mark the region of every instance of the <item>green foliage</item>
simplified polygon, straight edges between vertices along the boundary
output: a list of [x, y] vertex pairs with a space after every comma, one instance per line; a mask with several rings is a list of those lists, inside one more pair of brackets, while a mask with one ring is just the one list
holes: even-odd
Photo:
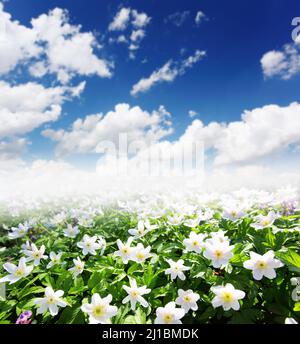
[[[234, 247], [232, 257], [227, 265], [217, 269], [202, 254], [186, 251], [183, 240], [189, 236], [191, 229], [183, 225], [173, 226], [168, 223], [165, 216], [150, 222], [158, 227], [134, 242], [142, 242], [146, 248], [150, 244], [152, 257], [141, 264], [131, 261], [127, 264], [123, 264], [122, 259], [113, 255], [117, 248], [117, 239], [126, 242], [129, 236], [128, 230], [137, 226], [137, 215], [111, 208], [95, 216], [92, 228], [79, 226], [80, 234], [74, 239], [63, 236], [66, 223], [54, 226], [48, 226], [39, 221], [26, 237], [12, 241], [7, 239], [7, 231], [0, 227], [0, 247], [7, 248], [0, 251], [0, 266], [9, 261], [17, 263], [21, 255], [19, 247], [34, 236], [38, 247], [45, 244], [47, 253], [63, 251], [62, 264], [47, 269], [47, 261], [42, 261], [30, 275], [14, 284], [6, 286], [6, 299], [0, 295], [0, 323], [14, 323], [19, 315], [26, 310], [32, 310], [34, 319], [39, 323], [76, 324], [87, 323], [88, 318], [81, 310], [82, 303], [90, 302], [92, 294], [99, 293], [102, 298], [111, 293], [113, 299], [112, 304], [118, 306], [118, 313], [111, 321], [116, 324], [140, 324], [153, 323], [156, 316], [156, 310], [171, 301], [175, 301], [178, 295], [178, 289], [192, 290], [200, 295], [197, 311], [191, 311], [182, 319], [183, 323], [228, 323], [232, 324], [247, 323], [271, 323], [282, 322], [288, 316], [299, 320], [300, 307], [298, 302], [293, 301], [291, 297], [292, 289], [290, 278], [300, 276], [299, 232], [291, 230], [299, 224], [299, 215], [286, 216], [276, 220], [276, 224], [282, 231], [273, 231], [272, 227], [256, 230], [251, 225], [259, 211], [254, 209], [241, 219], [234, 221], [223, 219], [221, 210], [216, 210], [212, 220], [202, 221], [192, 230], [210, 237], [210, 233], [223, 229]], [[249, 258], [249, 252], [254, 251], [261, 255], [271, 250], [275, 251], [277, 259], [284, 263], [283, 267], [276, 270], [276, 279], [270, 280], [265, 277], [259, 281], [253, 278], [251, 271], [245, 269], [243, 265]], [[225, 311], [221, 308], [213, 309], [211, 287], [231, 283], [237, 289], [243, 290], [247, 295], [240, 301], [240, 311]], [[53, 317], [48, 313], [37, 315], [34, 300], [44, 295], [44, 291], [47, 286], [64, 291], [64, 298], [68, 303], [67, 308], [61, 308], [58, 315]], [[147, 286], [152, 292], [144, 296], [150, 306], [144, 309], [139, 303], [133, 312], [128, 303], [124, 305], [122, 301], [127, 295], [122, 287], [128, 284], [134, 278], [139, 286]], [[106, 239], [107, 245], [103, 255], [98, 251], [96, 256], [84, 255], [76, 245], [82, 238], [84, 234], [101, 236]], [[184, 281], [177, 279], [173, 281], [164, 272], [169, 267], [167, 259], [175, 260], [184, 259], [184, 264], [191, 269], [185, 273], [186, 277]], [[86, 262], [83, 273], [75, 278], [69, 270], [77, 257]], [[1, 221], [14, 226], [33, 215], [26, 214], [26, 217], [13, 220], [3, 216]], [[51, 218], [56, 212], [50, 212], [43, 217]], [[1, 278], [7, 274], [2, 268], [0, 272]]]

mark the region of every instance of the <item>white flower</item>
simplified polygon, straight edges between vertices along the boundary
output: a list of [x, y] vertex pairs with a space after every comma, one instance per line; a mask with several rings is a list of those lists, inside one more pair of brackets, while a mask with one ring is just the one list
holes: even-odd
[[200, 298], [199, 294], [195, 293], [191, 290], [183, 291], [185, 290], [179, 289], [178, 292], [178, 296], [176, 300], [176, 304], [180, 305], [185, 311], [187, 314], [190, 309], [191, 309], [194, 311], [198, 310], [197, 302]]
[[39, 265], [41, 260], [42, 259], [46, 259], [49, 257], [46, 255], [44, 255], [45, 251], [45, 247], [46, 246], [42, 245], [39, 250], [36, 245], [32, 243], [31, 246], [32, 247], [28, 250], [24, 250], [24, 253], [27, 257], [27, 261], [33, 261], [35, 266]]
[[142, 237], [148, 233], [150, 231], [158, 228], [158, 226], [156, 225], [151, 225], [148, 219], [145, 221], [141, 220], [138, 222], [137, 228], [131, 229], [128, 230], [128, 233], [136, 238], [138, 238]]
[[60, 298], [64, 295], [64, 293], [61, 289], [55, 292], [52, 288], [53, 287], [47, 287], [45, 290], [45, 297], [43, 298], [38, 298], [34, 300], [34, 303], [39, 306], [38, 311], [37, 309], [37, 314], [43, 314], [47, 312], [49, 309], [50, 315], [54, 316], [58, 314], [58, 307], [66, 307], [67, 303]]
[[61, 212], [61, 213], [56, 214], [51, 221], [52, 224], [55, 225], [61, 224], [62, 222], [66, 221], [67, 217], [66, 213], [65, 212]]
[[200, 220], [201, 221], [207, 221], [213, 218], [214, 213], [213, 210], [209, 209], [205, 209], [205, 211], [200, 211], [197, 215], [197, 216]]
[[214, 268], [219, 268], [223, 265], [226, 265], [233, 256], [232, 249], [233, 251], [234, 246], [230, 246], [227, 242], [221, 242], [217, 240], [215, 241], [209, 241], [209, 243], [207, 239], [205, 246], [205, 250], [203, 254], [205, 258], [211, 260], [211, 263]]
[[29, 229], [29, 228], [28, 224], [24, 223], [26, 224], [19, 224], [18, 227], [13, 227], [12, 226], [11, 231], [8, 235], [9, 239], [15, 239], [23, 237], [26, 235]]
[[184, 221], [184, 225], [191, 228], [195, 228], [199, 225], [200, 221], [200, 218], [196, 218], [194, 219], [188, 219]]
[[167, 222], [169, 225], [178, 226], [182, 224], [183, 220], [183, 216], [181, 215], [176, 214], [172, 216], [169, 216], [167, 217], [168, 221]]
[[26, 266], [26, 258], [22, 257], [19, 262], [17, 267], [15, 264], [9, 263], [4, 263], [3, 268], [10, 274], [0, 279], [0, 283], [9, 282], [9, 284], [12, 284], [27, 276], [32, 272], [33, 268], [33, 266]]
[[30, 250], [31, 249], [31, 245], [29, 241], [27, 239], [26, 243], [21, 245], [21, 251], [24, 255], [24, 253], [26, 250]]
[[67, 237], [74, 238], [80, 233], [80, 229], [79, 231], [78, 226], [73, 226], [70, 224], [69, 224], [66, 226], [68, 227], [63, 230], [64, 232], [64, 236]]
[[189, 236], [189, 238], [183, 240], [183, 243], [188, 251], [192, 251], [197, 253], [201, 253], [204, 246], [204, 244], [203, 240], [205, 239], [205, 235], [203, 234], [197, 234], [193, 231], [192, 231]]
[[243, 299], [245, 296], [245, 292], [241, 291], [242, 290], [235, 289], [233, 285], [229, 283], [228, 282], [225, 286], [221, 286], [211, 287], [212, 292], [216, 295], [212, 301], [212, 304], [214, 308], [216, 308], [222, 306], [225, 312], [231, 309], [235, 310], [239, 310], [240, 309], [240, 305], [238, 300]]
[[185, 310], [181, 308], [176, 308], [176, 306], [175, 302], [170, 302], [164, 307], [159, 307], [156, 311], [156, 318], [154, 322], [156, 324], [182, 324], [181, 320], [179, 319], [183, 318], [185, 314]]
[[80, 261], [82, 260], [78, 257], [75, 259], [73, 259], [74, 267], [71, 268], [67, 271], [71, 271], [73, 273], [74, 277], [76, 277], [82, 273], [84, 269], [85, 263], [86, 262]]
[[114, 253], [115, 255], [121, 257], [124, 264], [127, 264], [130, 259], [132, 258], [133, 248], [130, 246], [133, 240], [133, 237], [131, 237], [127, 240], [126, 244], [122, 243], [118, 238], [117, 243], [117, 247], [118, 245], [119, 250]]
[[227, 242], [229, 245], [229, 238], [226, 236], [224, 235], [227, 233], [222, 230], [220, 230], [216, 232], [211, 232], [210, 234], [211, 238], [207, 239], [206, 242], [207, 243], [215, 244], [213, 243], [218, 242], [222, 243]]
[[133, 248], [131, 260], [132, 260], [138, 263], [142, 263], [143, 262], [150, 257], [152, 257], [151, 256], [150, 252], [151, 248], [149, 245], [147, 248], [144, 248], [144, 245], [140, 243], [138, 243], [136, 247]]
[[261, 229], [272, 226], [272, 225], [274, 222], [278, 217], [278, 216], [274, 211], [270, 211], [266, 216], [264, 216], [261, 214], [258, 215], [255, 220], [255, 223], [254, 223], [250, 225], [256, 229]]
[[245, 214], [244, 210], [240, 208], [237, 206], [232, 206], [225, 208], [222, 216], [224, 219], [228, 219], [229, 220], [234, 221], [244, 216]]
[[98, 238], [96, 235], [92, 237], [91, 237], [86, 234], [85, 234], [82, 241], [77, 243], [77, 246], [82, 249], [83, 254], [85, 255], [89, 254], [94, 255], [96, 255], [96, 250], [100, 249], [101, 248], [99, 244], [97, 242]]
[[148, 302], [141, 296], [143, 295], [151, 293], [151, 289], [147, 289], [147, 286], [137, 287], [137, 284], [135, 280], [133, 279], [134, 280], [130, 280], [130, 287], [124, 285], [123, 288], [128, 294], [129, 295], [125, 297], [122, 302], [124, 304], [128, 302], [130, 302], [131, 306], [131, 309], [134, 311], [136, 308], [136, 303], [138, 302], [144, 307], [148, 307]]
[[252, 270], [254, 280], [261, 280], [264, 276], [270, 279], [275, 279], [276, 275], [275, 269], [283, 266], [284, 264], [279, 260], [274, 258], [274, 252], [271, 250], [264, 254], [265, 255], [260, 255], [254, 252], [250, 252], [250, 257], [251, 259], [244, 262], [243, 267], [244, 265], [244, 268]]
[[112, 295], [109, 294], [109, 295], [102, 299], [99, 295], [98, 293], [97, 293], [92, 296], [91, 300], [91, 304], [83, 304], [81, 308], [81, 310], [89, 315], [89, 323], [92, 324], [99, 324], [97, 323], [105, 324], [110, 323], [110, 318], [111, 318], [117, 314], [117, 312], [118, 308], [115, 306], [111, 306], [110, 303], [112, 300]]
[[298, 322], [293, 318], [286, 318], [285, 320], [285, 324], [298, 324]]
[[154, 209], [150, 210], [149, 215], [150, 218], [153, 219], [157, 219], [163, 217], [165, 213], [165, 209], [164, 208]]
[[47, 269], [49, 269], [55, 265], [60, 264], [61, 262], [61, 260], [62, 252], [61, 252], [57, 254], [53, 252], [50, 252], [50, 257], [51, 261], [49, 263], [48, 262]]
[[181, 259], [176, 262], [170, 259], [167, 260], [167, 261], [170, 266], [170, 268], [166, 269], [165, 273], [166, 275], [169, 274], [171, 275], [171, 280], [173, 280], [177, 277], [182, 280], [185, 280], [186, 278], [186, 277], [183, 272], [183, 271], [187, 271], [190, 270], [190, 267], [184, 266], [184, 261]]
[[101, 251], [101, 255], [103, 255], [106, 248], [106, 241], [102, 236], [98, 235], [98, 243], [100, 246]]
[[87, 227], [86, 228], [94, 226], [93, 225], [93, 220], [92, 216], [88, 213], [83, 213], [85, 214], [82, 214], [78, 220], [78, 224], [83, 227]]

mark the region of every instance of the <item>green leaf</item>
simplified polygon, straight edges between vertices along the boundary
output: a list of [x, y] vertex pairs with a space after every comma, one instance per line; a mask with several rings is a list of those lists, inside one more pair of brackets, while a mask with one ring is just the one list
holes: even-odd
[[134, 316], [127, 316], [124, 321], [125, 324], [145, 324], [146, 322], [146, 314], [139, 308], [138, 308]]
[[74, 324], [82, 323], [85, 321], [80, 321], [85, 318], [83, 318], [83, 314], [82, 313], [80, 318], [80, 314], [81, 310], [80, 307], [82, 306], [78, 303], [75, 304], [75, 305], [71, 307], [67, 307], [63, 310], [59, 319], [57, 323], [60, 324]]
[[298, 254], [294, 251], [290, 249], [289, 249], [285, 252], [279, 252], [281, 251], [276, 252], [276, 256], [283, 262], [287, 265], [290, 266], [291, 266], [300, 270], [300, 255]]

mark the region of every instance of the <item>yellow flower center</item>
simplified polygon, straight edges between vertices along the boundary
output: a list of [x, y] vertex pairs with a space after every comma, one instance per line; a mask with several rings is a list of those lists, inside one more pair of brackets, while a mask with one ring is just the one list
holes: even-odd
[[96, 306], [93, 311], [94, 316], [99, 317], [104, 315], [104, 310], [105, 310], [103, 306], [99, 305], [100, 306]]
[[235, 217], [237, 216], [237, 212], [236, 211], [232, 211], [231, 214], [234, 218]]
[[173, 315], [169, 313], [166, 313], [163, 318], [166, 324], [167, 323], [171, 323], [173, 319]]
[[34, 254], [34, 258], [37, 259], [41, 256], [40, 255], [38, 252]]
[[197, 241], [193, 241], [192, 245], [195, 247], [198, 246], [198, 242]]
[[256, 263], [257, 267], [257, 268], [261, 269], [265, 269], [267, 266], [267, 264], [263, 261], [259, 261]]
[[132, 291], [131, 294], [132, 297], [135, 298], [139, 296], [139, 293], [136, 291]]
[[183, 300], [188, 303], [188, 302], [192, 301], [191, 300], [190, 296], [187, 295], [183, 297]]
[[138, 252], [136, 255], [137, 258], [140, 259], [144, 259], [145, 257], [144, 253], [142, 252]]
[[216, 250], [215, 253], [216, 258], [220, 259], [221, 258], [224, 256], [223, 252], [219, 250]]
[[264, 225], [262, 226], [268, 226], [270, 223], [270, 221], [266, 219], [267, 220], [263, 220], [262, 224]]
[[122, 253], [124, 254], [128, 254], [129, 253], [129, 249], [126, 247], [122, 249]]
[[233, 297], [232, 293], [228, 292], [223, 292], [222, 297], [223, 301], [226, 302], [231, 302], [233, 301]]
[[49, 297], [48, 298], [48, 304], [54, 304], [55, 302], [55, 298], [51, 296]]
[[24, 270], [20, 268], [16, 270], [15, 275], [18, 277], [20, 277], [24, 275]]

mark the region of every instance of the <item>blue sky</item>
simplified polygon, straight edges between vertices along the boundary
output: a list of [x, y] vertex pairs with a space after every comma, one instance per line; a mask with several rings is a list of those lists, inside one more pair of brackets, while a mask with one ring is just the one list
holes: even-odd
[[[148, 0], [124, 1], [120, 2], [104, 0], [75, 0], [42, 0], [11, 0], [5, 3], [5, 11], [9, 12], [14, 20], [18, 20], [24, 26], [30, 27], [30, 20], [56, 7], [69, 10], [70, 24], [81, 25], [83, 32], [93, 31], [103, 46], [95, 55], [114, 63], [111, 78], [102, 78], [98, 76], [75, 76], [70, 84], [75, 85], [82, 81], [86, 81], [86, 87], [79, 98], [63, 104], [63, 114], [57, 121], [45, 124], [55, 130], [62, 128], [67, 129], [77, 118], [92, 114], [111, 111], [117, 103], [127, 103], [133, 106], [137, 105], [150, 112], [162, 105], [171, 113], [174, 131], [168, 138], [171, 141], [179, 138], [193, 120], [188, 115], [188, 110], [195, 110], [198, 114], [195, 118], [200, 120], [206, 125], [213, 121], [230, 123], [228, 122], [239, 121], [244, 110], [250, 110], [272, 104], [282, 107], [300, 101], [299, 90], [300, 74], [296, 73], [286, 81], [279, 77], [265, 78], [260, 61], [263, 55], [269, 51], [281, 50], [284, 44], [292, 44], [291, 33], [291, 19], [300, 15], [300, 3], [296, 0], [281, 1], [277, 0], [227, 1], [205, 0], [166, 1]], [[111, 32], [107, 28], [120, 8], [130, 8], [147, 14], [152, 19], [145, 29], [146, 33], [134, 60], [128, 57], [128, 50], [123, 44], [110, 44], [108, 39], [119, 36], [117, 32]], [[172, 82], [164, 82], [156, 85], [146, 92], [133, 96], [129, 93], [133, 85], [164, 65], [169, 60], [180, 61], [194, 54], [197, 49], [206, 51], [206, 56]], [[54, 157], [55, 143], [41, 135], [44, 125], [25, 134], [32, 143], [28, 148], [25, 157], [30, 160]], [[188, 12], [186, 20], [179, 27], [166, 19], [170, 14]], [[16, 83], [25, 83], [33, 80], [26, 71], [21, 75], [12, 77], [12, 73], [2, 76], [7, 81], [14, 79]], [[57, 84], [52, 78], [46, 77], [37, 81], [46, 87]], [[202, 11], [207, 18], [197, 26], [194, 19], [198, 11]], [[89, 154], [74, 157], [77, 163], [89, 158]]]

